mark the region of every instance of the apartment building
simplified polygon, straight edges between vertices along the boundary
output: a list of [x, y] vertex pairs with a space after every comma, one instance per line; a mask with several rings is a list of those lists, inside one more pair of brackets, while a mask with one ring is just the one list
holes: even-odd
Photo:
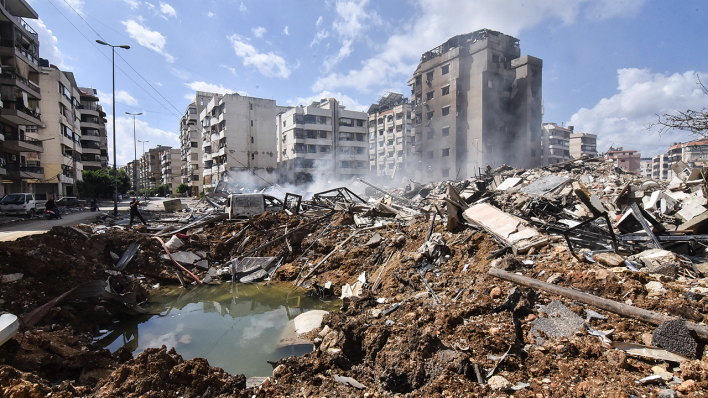
[[277, 114], [286, 111], [288, 107], [277, 106], [274, 100], [244, 96], [235, 94], [214, 94], [199, 115], [202, 131], [203, 171], [203, 189], [213, 189], [219, 181], [248, 183], [258, 185], [274, 184], [277, 180], [276, 136], [273, 132], [273, 123]]
[[541, 153], [542, 161], [542, 165], [545, 166], [563, 162], [570, 159], [570, 139], [572, 131], [573, 130], [559, 126], [555, 123], [543, 123], [541, 131], [542, 148]]
[[203, 158], [202, 141], [203, 129], [199, 117], [201, 113], [215, 94], [205, 92], [197, 91], [195, 95], [195, 101], [188, 106], [184, 114], [180, 120], [180, 130], [181, 168], [180, 172], [181, 178], [181, 182], [188, 185], [189, 189], [187, 193], [189, 196], [196, 195], [202, 191], [202, 182]]
[[526, 169], [541, 165], [541, 138], [542, 60], [528, 55], [520, 57], [519, 39], [491, 30], [483, 29], [471, 33], [455, 36], [439, 46], [424, 53], [410, 81], [414, 109], [415, 153], [418, 158], [416, 179], [423, 181], [438, 180], [454, 177], [465, 178], [476, 174], [488, 165], [493, 167], [505, 164]]
[[597, 146], [597, 135], [586, 133], [575, 133], [573, 130], [573, 126], [568, 126], [571, 130], [570, 139], [570, 153], [571, 157], [576, 158], [583, 156], [587, 156], [591, 158], [595, 158], [598, 157]]
[[653, 165], [653, 161], [651, 157], [646, 157], [648, 158], [641, 158], [640, 161], [640, 169], [639, 174], [643, 177], [651, 179], [652, 177]]
[[137, 168], [135, 167], [141, 163], [138, 159], [134, 161], [129, 161], [126, 166], [119, 167], [119, 169], [123, 169], [129, 177], [131, 189], [136, 192], [138, 191], [138, 179], [137, 181], [138, 171], [139, 167]]
[[51, 194], [56, 197], [63, 196], [77, 196], [77, 182], [82, 180], [83, 164], [82, 160], [83, 152], [81, 136], [80, 92], [72, 72], [62, 71], [54, 65], [42, 67], [39, 76], [39, 84], [42, 96], [42, 116], [44, 125], [39, 127], [38, 135], [45, 143], [43, 152], [39, 154], [38, 159], [44, 170], [44, 177], [35, 186], [35, 193], [42, 193]]
[[152, 189], [161, 183], [162, 175], [162, 170], [160, 160], [160, 153], [171, 148], [172, 147], [159, 145], [157, 147], [151, 148], [140, 157], [139, 162], [139, 191], [145, 189]]
[[2, 107], [0, 113], [0, 196], [15, 192], [32, 192], [35, 184], [44, 178], [44, 170], [39, 162], [39, 154], [44, 151], [43, 142], [37, 139], [37, 128], [44, 125], [40, 113], [39, 102], [42, 98], [39, 85], [39, 76], [41, 69], [39, 65], [39, 43], [38, 34], [27, 23], [24, 19], [37, 19], [38, 15], [26, 0], [0, 1], [0, 31], [2, 35], [0, 42], [0, 79]]
[[107, 145], [106, 114], [99, 102], [96, 88], [79, 87], [80, 99], [78, 110], [80, 117], [80, 127], [82, 152], [81, 159], [84, 170], [108, 170], [108, 149]]
[[667, 181], [673, 179], [676, 175], [672, 169], [672, 165], [678, 161], [682, 161], [687, 164], [689, 168], [699, 168], [708, 166], [708, 141], [704, 140], [697, 140], [684, 143], [675, 143], [663, 154], [652, 157], [652, 173], [651, 177], [656, 180], [662, 180]]
[[169, 186], [172, 193], [175, 193], [177, 187], [181, 182], [181, 149], [173, 148], [163, 150], [159, 155], [160, 157], [161, 179], [161, 184], [165, 184]]
[[369, 152], [367, 139], [368, 123], [368, 113], [348, 110], [334, 98], [329, 98], [304, 106], [295, 107], [277, 116], [277, 162], [280, 181], [284, 183], [306, 183], [323, 180], [350, 180], [356, 177], [366, 177], [369, 173]]
[[613, 148], [612, 146], [609, 151], [606, 152], [605, 157], [607, 159], [612, 159], [615, 166], [629, 172], [640, 172], [640, 164], [641, 154], [635, 150], [625, 150], [621, 147]]
[[415, 149], [415, 133], [413, 129], [412, 112], [412, 105], [406, 97], [397, 93], [389, 93], [381, 97], [377, 103], [371, 105], [368, 111], [369, 129], [369, 166], [372, 173], [379, 176], [393, 176], [396, 172], [409, 167], [412, 162]]

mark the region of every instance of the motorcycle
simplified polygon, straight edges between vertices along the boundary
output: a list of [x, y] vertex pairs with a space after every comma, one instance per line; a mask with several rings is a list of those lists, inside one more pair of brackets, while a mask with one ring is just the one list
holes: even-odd
[[47, 220], [56, 219], [60, 219], [60, 214], [59, 216], [58, 210], [52, 210], [46, 209], [45, 213], [45, 217]]
[[94, 212], [99, 210], [99, 208], [97, 202], [92, 202], [90, 208], [91, 212]]

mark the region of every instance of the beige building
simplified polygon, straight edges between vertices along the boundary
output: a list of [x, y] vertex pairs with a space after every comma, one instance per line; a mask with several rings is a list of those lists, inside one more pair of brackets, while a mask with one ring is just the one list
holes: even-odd
[[640, 172], [640, 164], [641, 154], [635, 150], [624, 150], [622, 147], [612, 148], [605, 154], [605, 159], [612, 159], [615, 166], [629, 172]]
[[483, 29], [474, 32], [453, 37], [439, 46], [423, 54], [411, 81], [416, 140], [415, 149], [419, 161], [415, 176], [417, 180], [426, 181], [458, 177], [465, 178], [479, 173], [480, 169], [506, 164], [516, 167], [529, 168], [541, 165], [541, 138], [542, 60], [528, 55], [520, 57], [519, 39], [491, 30]]
[[372, 104], [368, 111], [369, 119], [369, 165], [371, 173], [380, 176], [392, 176], [396, 172], [411, 166], [415, 149], [415, 133], [413, 128], [412, 107], [408, 99], [401, 94], [395, 93], [389, 93], [380, 99], [378, 103]]
[[163, 150], [159, 155], [160, 157], [161, 179], [160, 183], [168, 185], [172, 193], [176, 193], [176, 188], [181, 182], [181, 158], [180, 149], [173, 149], [171, 148]]
[[52, 65], [48, 67], [42, 67], [39, 80], [42, 97], [42, 115], [44, 126], [39, 127], [37, 137], [44, 141], [44, 150], [39, 156], [39, 160], [44, 170], [44, 176], [40, 182], [36, 184], [34, 193], [42, 193], [51, 194], [56, 197], [77, 195], [76, 183], [82, 180], [83, 163], [82, 158], [83, 151], [81, 137], [80, 93], [72, 72], [64, 72]]
[[197, 91], [195, 97], [195, 101], [188, 106], [180, 121], [180, 154], [182, 159], [180, 172], [181, 178], [181, 182], [189, 186], [188, 195], [191, 196], [199, 194], [202, 190], [202, 181], [203, 161], [204, 157], [202, 140], [203, 130], [199, 117], [201, 113], [215, 94], [205, 92]]
[[78, 110], [81, 119], [80, 128], [81, 133], [82, 161], [84, 170], [108, 170], [108, 150], [107, 145], [106, 114], [99, 102], [96, 89], [90, 88], [85, 88], [79, 87], [80, 97], [80, 103]]
[[139, 191], [145, 189], [152, 189], [161, 183], [162, 175], [162, 171], [160, 161], [160, 153], [171, 148], [172, 147], [158, 145], [156, 148], [151, 148], [140, 157], [139, 162]]
[[554, 123], [543, 123], [541, 131], [542, 149], [541, 153], [542, 159], [542, 165], [545, 166], [563, 162], [570, 159], [570, 139], [572, 130], [559, 126]]
[[355, 177], [366, 177], [369, 173], [369, 144], [366, 139], [368, 131], [368, 113], [348, 110], [335, 99], [331, 98], [315, 102], [308, 106], [298, 106], [278, 115], [275, 119], [277, 123], [277, 156], [279, 181], [290, 183], [307, 183], [319, 180], [349, 180]]
[[276, 169], [277, 165], [276, 148], [276, 137], [273, 133], [273, 125], [276, 115], [290, 108], [277, 106], [274, 100], [257, 98], [235, 94], [214, 94], [199, 115], [202, 128], [203, 174], [203, 189], [214, 189], [219, 181], [247, 183], [253, 185], [267, 185], [277, 182]]
[[[571, 132], [570, 137], [570, 153], [571, 157], [576, 158], [583, 156], [587, 156], [591, 158], [595, 158], [598, 156], [597, 147], [597, 135], [586, 133], [579, 133]], [[573, 125], [568, 127], [573, 131]]]
[[24, 19], [38, 19], [37, 12], [24, 0], [0, 1], [0, 30], [2, 37], [0, 44], [0, 79], [2, 108], [0, 110], [0, 195], [16, 192], [33, 192], [35, 184], [44, 180], [44, 171], [38, 156], [44, 149], [43, 142], [37, 139], [38, 127], [44, 126], [39, 105], [42, 96], [40, 92], [39, 81], [40, 68], [39, 63], [39, 45], [38, 34], [27, 23]]

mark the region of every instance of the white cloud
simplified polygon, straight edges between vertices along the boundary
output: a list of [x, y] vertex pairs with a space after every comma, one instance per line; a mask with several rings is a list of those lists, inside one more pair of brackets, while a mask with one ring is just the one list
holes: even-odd
[[[536, 0], [533, 4], [520, 0], [511, 1], [502, 6], [495, 2], [484, 0], [415, 0], [416, 16], [410, 25], [402, 27], [380, 47], [385, 50], [362, 62], [361, 66], [343, 73], [333, 73], [319, 78], [312, 87], [313, 91], [331, 90], [344, 87], [354, 88], [363, 92], [370, 92], [373, 86], [388, 86], [393, 82], [409, 76], [417, 64], [421, 54], [443, 43], [449, 38], [461, 33], [487, 28], [515, 36], [520, 32], [545, 21], [556, 23], [570, 24], [580, 15], [586, 15], [590, 18], [630, 16], [639, 10], [646, 0], [630, 0], [632, 5], [612, 5], [617, 1], [605, 0]], [[365, 26], [358, 17], [335, 23], [334, 27], [342, 35], [361, 34]], [[593, 15], [587, 13], [594, 10], [599, 10]]]
[[222, 67], [230, 71], [234, 76], [238, 76], [237, 73], [236, 69], [227, 65], [223, 64], [221, 64], [221, 68]]
[[252, 33], [253, 31], [254, 36], [261, 38], [266, 32], [266, 29], [263, 27], [258, 27], [256, 28], [252, 28]]
[[59, 2], [59, 3], [64, 5], [65, 7], [72, 8], [77, 12], [82, 15], [85, 15], [83, 7], [84, 7], [84, 1], [82, 0], [64, 0]]
[[265, 76], [274, 76], [283, 78], [287, 78], [291, 73], [287, 62], [280, 56], [272, 52], [265, 53], [261, 53], [254, 47], [243, 38], [235, 34], [229, 37], [237, 56], [242, 57], [244, 66], [254, 66], [259, 72]]
[[358, 1], [354, 0], [349, 1], [338, 1], [335, 6], [338, 16], [333, 24], [333, 28], [339, 35], [345, 39], [353, 39], [359, 37], [363, 32], [366, 27], [372, 24], [380, 24], [381, 20], [375, 11], [366, 11], [366, 6], [369, 0], [362, 0]]
[[324, 91], [308, 97], [299, 97], [295, 99], [290, 99], [285, 102], [290, 106], [303, 105], [309, 105], [315, 101], [319, 101], [325, 98], [334, 98], [338, 100], [340, 104], [346, 106], [346, 109], [358, 111], [367, 111], [370, 105], [362, 104], [355, 99], [339, 92], [335, 93], [328, 91]]
[[35, 30], [38, 34], [38, 38], [41, 44], [40, 49], [40, 54], [42, 58], [48, 59], [50, 63], [55, 65], [64, 70], [71, 70], [72, 68], [67, 66], [64, 61], [64, 56], [57, 46], [58, 40], [51, 30], [50, 31], [41, 19], [33, 20], [35, 19], [28, 19], [27, 21]]
[[325, 30], [320, 30], [322, 31], [318, 31], [313, 40], [310, 44], [310, 47], [312, 47], [316, 44], [317, 44], [322, 40], [328, 37], [329, 35], [329, 33]]
[[152, 31], [134, 20], [129, 20], [120, 22], [126, 27], [126, 30], [134, 40], [136, 40], [139, 44], [163, 55], [170, 63], [174, 62], [174, 57], [163, 50], [166, 43], [166, 39], [159, 31]]
[[289, 26], [285, 26], [284, 31], [283, 29], [283, 33], [286, 35], [289, 35]]
[[247, 8], [246, 6], [242, 1], [239, 8], [240, 12], [245, 13], [249, 10]]
[[[126, 116], [116, 117], [116, 155], [116, 159], [118, 166], [123, 166], [134, 159], [134, 152], [133, 117]], [[161, 145], [171, 146], [174, 148], [179, 148], [179, 144], [178, 134], [152, 127], [146, 122], [144, 117], [137, 117], [135, 120], [135, 134], [139, 139], [150, 141], [145, 146], [145, 150]], [[107, 115], [108, 121], [106, 126], [108, 131], [108, 136], [112, 138], [112, 115]], [[112, 139], [108, 139], [108, 150], [112, 155]], [[139, 155], [142, 151], [142, 144], [138, 143], [137, 151]], [[110, 110], [110, 106], [103, 108]]]
[[207, 16], [210, 18], [212, 18], [216, 15], [212, 12], [208, 12]]
[[167, 16], [176, 17], [176, 12], [174, 8], [170, 5], [166, 3], [160, 2], [160, 11]]
[[[697, 74], [693, 71], [672, 74], [652, 73], [647, 69], [628, 68], [618, 70], [618, 93], [609, 98], [603, 98], [590, 109], [582, 108], [572, 116], [569, 125], [575, 126], [575, 132], [598, 134], [598, 151], [606, 151], [610, 145], [639, 150], [644, 157], [656, 155], [665, 152], [673, 142], [686, 141], [694, 138], [689, 132], [673, 131], [659, 135], [657, 129], [647, 131], [647, 126], [657, 120], [657, 115], [690, 109], [703, 109], [708, 102], [708, 98], [697, 84]], [[706, 72], [699, 75], [706, 76]]]
[[133, 10], [139, 8], [140, 2], [136, 0], [124, 0], [125, 3]]
[[339, 63], [344, 59], [351, 54], [352, 50], [351, 49], [352, 40], [344, 40], [342, 46], [337, 54], [333, 56], [326, 58], [324, 62], [325, 69], [328, 71]]
[[[128, 91], [120, 90], [116, 92], [116, 102], [119, 103], [134, 107], [138, 105], [138, 101], [127, 92]], [[97, 94], [101, 102], [101, 103], [112, 104], [112, 97], [111, 93], [105, 93], [97, 89]]]
[[323, 21], [323, 17], [321, 16], [320, 15], [316, 22], [316, 27], [318, 27], [318, 28], [322, 25]]
[[[223, 85], [217, 85], [209, 83], [202, 81], [196, 81], [189, 83], [183, 83], [193, 91], [201, 91], [213, 93], [224, 94], [234, 93], [237, 91], [232, 89], [223, 87]], [[194, 99], [194, 95], [192, 92], [192, 100]]]

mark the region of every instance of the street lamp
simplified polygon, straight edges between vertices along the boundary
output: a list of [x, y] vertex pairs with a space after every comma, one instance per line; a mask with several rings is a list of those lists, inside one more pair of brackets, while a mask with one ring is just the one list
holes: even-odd
[[117, 196], [118, 198], [117, 181], [117, 175], [116, 144], [116, 132], [115, 121], [116, 117], [115, 106], [115, 47], [126, 49], [126, 50], [131, 47], [127, 45], [121, 45], [115, 46], [107, 43], [101, 40], [96, 40], [97, 44], [105, 45], [111, 47], [112, 51], [112, 87], [113, 125], [113, 148], [114, 170], [114, 216], [117, 217], [118, 215]]
[[[145, 154], [144, 146], [146, 142], [149, 142], [149, 140], [141, 141], [143, 140], [137, 140], [137, 142], [141, 142], [143, 147], [142, 146], [143, 152], [143, 157]], [[140, 195], [138, 194], [140, 193], [136, 194], [136, 197]]]
[[125, 112], [125, 114], [130, 115], [132, 115], [134, 119], [134, 187], [133, 187], [137, 197], [137, 190], [138, 192], [137, 185], [137, 151], [136, 136], [135, 121], [135, 117], [144, 113], [140, 112], [141, 113], [135, 113]]

